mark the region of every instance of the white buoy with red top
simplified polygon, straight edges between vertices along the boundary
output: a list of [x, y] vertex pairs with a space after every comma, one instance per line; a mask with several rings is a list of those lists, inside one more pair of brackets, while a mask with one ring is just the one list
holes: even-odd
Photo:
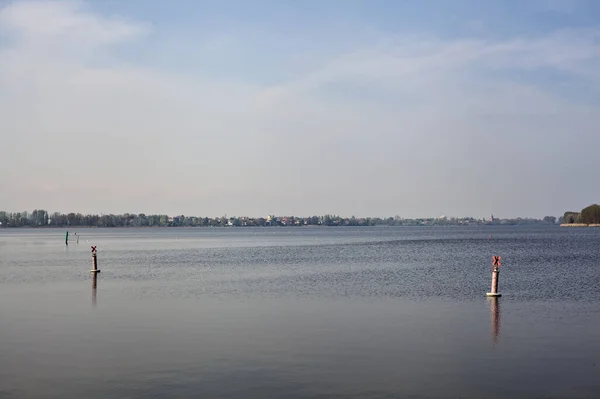
[[491, 292], [486, 293], [486, 296], [491, 297], [499, 297], [502, 295], [498, 291], [499, 269], [501, 265], [501, 256], [492, 256], [492, 275]]

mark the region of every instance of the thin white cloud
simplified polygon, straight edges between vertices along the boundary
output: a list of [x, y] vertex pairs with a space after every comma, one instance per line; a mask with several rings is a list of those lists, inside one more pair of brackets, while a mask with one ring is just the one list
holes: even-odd
[[17, 32], [19, 39], [25, 41], [66, 41], [72, 44], [95, 46], [116, 43], [142, 35], [148, 32], [150, 25], [137, 22], [127, 21], [117, 17], [100, 17], [85, 10], [84, 3], [77, 1], [20, 1], [9, 4], [0, 11], [0, 30]]
[[555, 12], [563, 14], [571, 14], [577, 11], [580, 6], [585, 3], [586, 0], [537, 0], [537, 4], [543, 9], [549, 10]]
[[[545, 36], [497, 41], [473, 40], [447, 40], [413, 37], [391, 38], [338, 55], [334, 48], [323, 62], [278, 85], [240, 84], [236, 79], [213, 81], [201, 73], [182, 75], [124, 61], [111, 47], [143, 38], [148, 31], [146, 23], [92, 14], [82, 3], [17, 2], [0, 10], [0, 26], [11, 38], [0, 50], [0, 126], [2, 146], [0, 185], [5, 188], [6, 208], [17, 209], [45, 206], [51, 210], [109, 212], [134, 211], [197, 214], [336, 213], [420, 216], [442, 213], [459, 215], [556, 213], [572, 205], [569, 196], [556, 188], [574, 175], [586, 180], [590, 171], [600, 167], [592, 149], [599, 142], [593, 129], [600, 122], [596, 103], [574, 102], [559, 95], [551, 83], [536, 86], [494, 75], [495, 71], [554, 69], [585, 80], [592, 91], [598, 89], [598, 29], [566, 30]], [[580, 157], [564, 164], [557, 161], [579, 142], [591, 144], [577, 147]], [[198, 44], [210, 55], [219, 54], [223, 47], [210, 40]], [[491, 196], [489, 185], [503, 188]]]
[[378, 45], [338, 56], [330, 60], [318, 69], [303, 77], [303, 81], [297, 83], [311, 89], [327, 83], [336, 82], [376, 85], [398, 89], [409, 87], [415, 78], [421, 81], [453, 77], [463, 80], [475, 67], [484, 71], [508, 70], [534, 70], [548, 68], [570, 73], [587, 78], [596, 78], [600, 76], [597, 67], [600, 63], [600, 28], [591, 28], [562, 30], [548, 36], [502, 41], [469, 40], [449, 41], [426, 39], [415, 37], [398, 40], [384, 40]]

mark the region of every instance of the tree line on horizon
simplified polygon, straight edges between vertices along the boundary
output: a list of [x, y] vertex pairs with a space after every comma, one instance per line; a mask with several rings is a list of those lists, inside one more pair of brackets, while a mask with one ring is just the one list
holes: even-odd
[[[485, 220], [470, 217], [460, 218], [430, 218], [408, 219], [397, 216], [385, 218], [373, 217], [360, 218], [329, 215], [304, 217], [286, 216], [280, 217], [270, 216], [266, 218], [260, 217], [200, 217], [179, 215], [172, 217], [162, 214], [151, 215], [126, 213], [117, 215], [113, 214], [102, 215], [92, 214], [70, 213], [66, 214], [57, 212], [51, 213], [42, 209], [37, 209], [31, 212], [21, 212], [11, 213], [0, 210], [0, 227], [152, 227], [214, 227], [311, 226], [408, 226], [431, 225], [463, 225], [496, 224], [518, 225], [527, 224], [555, 224], [557, 219], [553, 216], [547, 216], [542, 219], [526, 218]], [[558, 222], [563, 222], [561, 217]]]
[[600, 224], [600, 205], [596, 204], [592, 204], [584, 208], [579, 212], [569, 211], [565, 212], [563, 217], [564, 223], [569, 224]]

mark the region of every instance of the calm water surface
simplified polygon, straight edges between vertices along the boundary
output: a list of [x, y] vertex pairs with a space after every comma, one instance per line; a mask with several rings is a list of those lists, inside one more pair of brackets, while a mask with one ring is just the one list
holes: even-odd
[[[477, 228], [376, 228], [72, 229], [70, 245], [64, 245], [64, 229], [0, 229], [0, 398], [433, 398], [600, 398], [600, 229], [544, 227], [481, 227]], [[488, 300], [491, 255], [501, 255], [500, 300]], [[90, 245], [97, 245], [101, 273], [95, 282], [90, 275]], [[81, 235], [78, 245], [73, 233]]]

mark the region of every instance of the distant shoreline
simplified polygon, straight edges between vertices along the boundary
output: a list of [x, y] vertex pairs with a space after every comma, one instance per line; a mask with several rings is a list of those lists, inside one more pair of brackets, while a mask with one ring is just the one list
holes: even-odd
[[600, 224], [590, 224], [574, 223], [570, 223], [568, 224], [560, 224], [560, 227], [600, 227]]
[[[296, 229], [319, 228], [343, 228], [347, 227], [368, 228], [376, 227], [381, 228], [414, 227], [435, 228], [446, 227], [450, 228], [489, 227], [516, 227], [539, 226], [553, 226], [558, 227], [558, 224], [525, 224], [466, 224], [462, 225], [458, 224], [416, 224], [394, 225], [379, 224], [375, 225], [275, 225], [271, 226], [267, 225], [229, 226], [215, 225], [217, 226], [80, 226], [76, 225], [68, 226], [57, 226], [53, 225], [47, 226], [0, 226], [0, 231], [4, 230], [23, 229], [64, 229], [68, 230], [89, 229], [164, 229], [168, 228], [179, 229], [225, 229], [234, 228], [239, 229], [252, 228], [277, 229], [275, 228]], [[588, 227], [588, 225], [581, 224], [563, 224], [562, 226]], [[600, 224], [596, 225], [589, 225], [591, 227], [600, 227]]]

